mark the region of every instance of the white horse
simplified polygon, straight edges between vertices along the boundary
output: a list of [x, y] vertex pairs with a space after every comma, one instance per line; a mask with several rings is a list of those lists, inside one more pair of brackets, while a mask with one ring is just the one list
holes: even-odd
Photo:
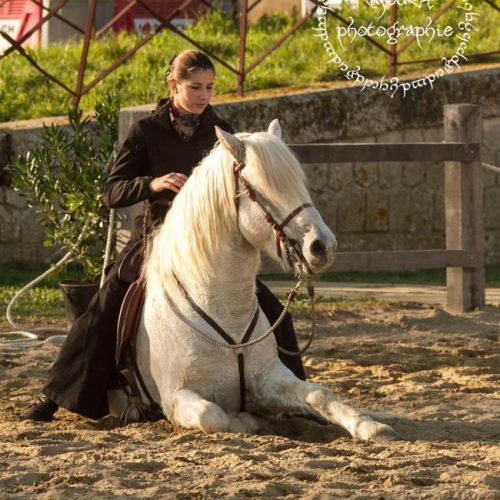
[[[299, 380], [279, 359], [274, 334], [253, 345], [238, 350], [244, 357], [246, 411], [240, 411], [240, 377], [238, 360], [234, 350], [209, 342], [224, 343], [219, 334], [193, 307], [194, 302], [239, 344], [258, 309], [255, 282], [262, 250], [287, 267], [283, 252], [287, 243], [277, 241], [275, 227], [263, 216], [262, 207], [278, 222], [292, 215], [285, 232], [306, 261], [309, 271], [318, 272], [332, 264], [337, 240], [312, 204], [300, 163], [282, 140], [278, 121], [274, 119], [267, 132], [230, 134], [216, 128], [219, 143], [194, 171], [174, 201], [163, 224], [154, 237], [151, 250], [145, 262], [146, 295], [137, 338], [137, 364], [148, 390], [169, 421], [183, 427], [201, 430], [206, 433], [221, 432], [256, 433], [259, 428], [259, 417], [286, 414], [320, 416], [343, 427], [354, 437], [364, 440], [398, 438], [393, 429], [342, 403], [324, 386]], [[265, 315], [260, 312], [250, 340], [261, 337], [271, 327]], [[247, 188], [253, 192], [260, 205], [244, 194]], [[193, 329], [203, 333], [206, 338], [194, 333]]]

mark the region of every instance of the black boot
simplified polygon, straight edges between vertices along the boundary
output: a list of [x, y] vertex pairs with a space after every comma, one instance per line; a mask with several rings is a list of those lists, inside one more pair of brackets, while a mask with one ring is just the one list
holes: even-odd
[[42, 394], [37, 399], [33, 405], [28, 408], [25, 412], [20, 415], [20, 419], [24, 420], [43, 421], [48, 422], [52, 420], [54, 413], [58, 410], [59, 406], [48, 398], [48, 397]]

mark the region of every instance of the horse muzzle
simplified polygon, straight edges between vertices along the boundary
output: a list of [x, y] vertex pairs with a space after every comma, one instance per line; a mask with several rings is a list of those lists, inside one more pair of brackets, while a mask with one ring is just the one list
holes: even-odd
[[334, 260], [334, 255], [337, 245], [336, 239], [332, 232], [328, 230], [328, 232], [322, 232], [318, 234], [317, 232], [310, 233], [304, 240], [302, 252], [311, 270], [315, 273], [323, 271], [332, 265]]

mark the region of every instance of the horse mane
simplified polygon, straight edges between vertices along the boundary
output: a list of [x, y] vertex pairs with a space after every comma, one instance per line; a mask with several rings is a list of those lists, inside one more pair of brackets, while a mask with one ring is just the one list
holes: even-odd
[[[150, 281], [171, 276], [174, 270], [181, 269], [185, 280], [189, 280], [191, 276], [195, 279], [200, 276], [209, 277], [214, 275], [215, 258], [224, 242], [221, 236], [228, 233], [239, 239], [238, 220], [234, 198], [235, 192], [233, 168], [234, 158], [221, 144], [216, 144], [209, 154], [197, 166], [180, 192], [176, 195], [163, 224], [153, 237], [151, 248], [144, 265], [146, 281]], [[242, 173], [253, 188], [273, 207], [282, 206], [283, 202], [299, 204], [311, 201], [306, 187], [305, 176], [298, 160], [288, 147], [277, 137], [266, 132], [252, 133], [240, 133], [235, 135], [246, 144], [246, 165]], [[273, 212], [279, 217], [276, 207]]]

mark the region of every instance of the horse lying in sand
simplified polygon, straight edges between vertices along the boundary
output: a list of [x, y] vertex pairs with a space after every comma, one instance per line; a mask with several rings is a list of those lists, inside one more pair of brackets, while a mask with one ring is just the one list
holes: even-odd
[[[279, 359], [276, 342], [266, 316], [258, 310], [255, 281], [260, 261], [260, 252], [265, 251], [285, 268], [296, 265], [303, 266], [308, 273], [316, 273], [332, 265], [336, 239], [312, 204], [306, 185], [303, 171], [297, 159], [282, 140], [278, 120], [270, 124], [268, 132], [229, 134], [217, 128], [219, 142], [194, 171], [174, 201], [162, 226], [154, 236], [149, 254], [144, 263], [146, 285], [145, 300], [136, 341], [137, 364], [147, 390], [171, 422], [183, 427], [197, 429], [206, 433], [221, 432], [256, 433], [259, 428], [259, 417], [283, 414], [297, 414], [321, 418], [344, 427], [353, 437], [365, 440], [399, 438], [393, 429], [338, 401], [331, 391], [320, 385], [299, 380]], [[114, 410], [118, 415], [123, 407]]]

